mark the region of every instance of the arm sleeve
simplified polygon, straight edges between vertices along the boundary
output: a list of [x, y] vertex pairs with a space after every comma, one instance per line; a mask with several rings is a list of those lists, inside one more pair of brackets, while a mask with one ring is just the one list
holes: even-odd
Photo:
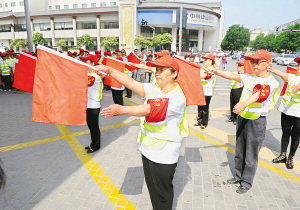
[[249, 75], [247, 74], [239, 74], [241, 79], [241, 86], [245, 86], [246, 80]]

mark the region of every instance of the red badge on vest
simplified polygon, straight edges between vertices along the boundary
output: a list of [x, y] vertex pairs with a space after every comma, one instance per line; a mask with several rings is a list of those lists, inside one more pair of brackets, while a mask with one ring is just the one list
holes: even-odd
[[270, 86], [266, 84], [258, 84], [254, 87], [253, 91], [252, 95], [253, 95], [260, 90], [260, 95], [258, 100], [256, 101], [260, 103], [261, 103], [265, 101], [269, 97], [270, 93]]
[[148, 99], [147, 104], [150, 104], [150, 114], [147, 118], [146, 116], [146, 122], [159, 122], [165, 120], [166, 117], [169, 100], [169, 98], [157, 98], [155, 99]]
[[95, 77], [93, 76], [88, 76], [88, 86], [93, 86], [93, 85], [95, 81]]

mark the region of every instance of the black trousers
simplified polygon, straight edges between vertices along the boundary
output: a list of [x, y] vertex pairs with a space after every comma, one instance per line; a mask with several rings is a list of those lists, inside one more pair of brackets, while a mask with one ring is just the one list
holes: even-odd
[[198, 106], [198, 115], [197, 120], [198, 124], [206, 126], [208, 125], [209, 113], [209, 106], [212, 96], [205, 96], [206, 104], [205, 106]]
[[123, 98], [123, 90], [116, 90], [112, 89], [112, 92], [113, 100], [115, 104], [124, 105]]
[[5, 89], [11, 89], [11, 79], [10, 75], [5, 75], [3, 76], [2, 74], [1, 78], [2, 82], [2, 88]]
[[127, 88], [125, 88], [126, 90], [126, 96], [129, 98], [133, 97], [132, 96], [132, 90], [131, 90]]
[[173, 185], [172, 181], [174, 176], [177, 163], [171, 164], [162, 164], [156, 163], [148, 159], [142, 155], [142, 159], [145, 179], [147, 185], [151, 200], [152, 205], [154, 210], [172, 210], [173, 199], [174, 195]]
[[100, 108], [87, 108], [87, 124], [90, 131], [91, 141], [90, 147], [93, 149], [97, 149], [100, 148], [101, 144], [101, 135], [99, 127], [99, 118]]
[[236, 173], [235, 177], [239, 182], [240, 180], [242, 185], [249, 189], [251, 188], [257, 168], [258, 162], [258, 155], [265, 137], [266, 127], [267, 124], [266, 117], [260, 117], [256, 120], [252, 120], [246, 119], [238, 115], [236, 130], [236, 143], [235, 166], [235, 173]]
[[281, 121], [282, 131], [281, 148], [281, 152], [286, 152], [290, 141], [289, 141], [291, 136], [291, 144], [289, 156], [294, 156], [299, 145], [300, 135], [300, 118], [294, 116], [290, 116], [283, 113], [281, 113]]
[[237, 118], [238, 114], [235, 114], [233, 111], [234, 106], [239, 102], [241, 94], [242, 94], [242, 88], [237, 88], [235, 89], [231, 89], [230, 96], [230, 107], [231, 113], [230, 120], [235, 121], [237, 121]]

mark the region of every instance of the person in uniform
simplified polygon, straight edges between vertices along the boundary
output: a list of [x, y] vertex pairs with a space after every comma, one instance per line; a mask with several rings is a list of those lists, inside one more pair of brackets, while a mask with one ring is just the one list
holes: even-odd
[[[90, 131], [91, 141], [90, 145], [86, 147], [87, 153], [92, 153], [100, 149], [101, 145], [101, 133], [99, 127], [99, 116], [101, 105], [100, 106], [100, 101], [102, 97], [102, 93], [103, 85], [101, 77], [90, 69], [88, 69], [88, 93], [87, 114], [87, 124]], [[86, 57], [80, 57], [80, 59], [89, 65], [94, 67], [94, 66], [99, 64], [99, 60], [93, 55], [90, 55]]]
[[[225, 122], [233, 122], [234, 125], [236, 125], [238, 114], [234, 113], [233, 110], [234, 106], [239, 102], [241, 94], [242, 94], [242, 88], [241, 83], [238, 82], [234, 80], [233, 79], [231, 84], [230, 101], [230, 108], [231, 114], [230, 118]], [[240, 61], [242, 62], [237, 62], [238, 66], [237, 67], [238, 72], [234, 72], [232, 73], [243, 74], [244, 72], [244, 61]]]
[[[286, 83], [287, 81], [287, 86], [284, 94], [282, 98], [281, 103], [278, 109], [281, 113], [281, 125], [282, 129], [281, 148], [281, 154], [276, 158], [271, 161], [274, 163], [285, 163], [287, 169], [293, 169], [294, 166], [293, 161], [294, 156], [299, 146], [300, 134], [300, 93], [299, 88], [300, 78], [299, 73], [300, 75], [300, 57], [298, 57], [293, 60], [297, 63], [297, 70], [296, 74], [285, 73], [279, 70], [269, 67], [269, 71], [282, 78]], [[287, 159], [287, 149], [290, 142], [290, 151]], [[289, 141], [291, 137], [291, 142]]]
[[11, 91], [11, 75], [13, 75], [12, 69], [12, 65], [10, 61], [7, 59], [7, 55], [4, 53], [1, 54], [2, 61], [0, 66], [1, 70], [0, 73], [2, 84], [2, 90], [5, 91]]
[[236, 141], [235, 164], [235, 177], [226, 181], [230, 184], [234, 184], [241, 183], [236, 192], [242, 194], [247, 192], [252, 186], [258, 163], [258, 155], [265, 137], [267, 123], [266, 119], [269, 109], [275, 108], [274, 107], [279, 95], [279, 83], [268, 71], [268, 66], [271, 64], [272, 58], [271, 54], [265, 50], [258, 50], [254, 56], [246, 56], [245, 59], [251, 61], [255, 75], [243, 74], [236, 74], [231, 72], [227, 72], [214, 69], [210, 69], [211, 72], [221, 77], [239, 82], [244, 86], [240, 100], [240, 102], [234, 107], [233, 111], [237, 114], [239, 114], [236, 127]]
[[158, 86], [151, 83], [141, 83], [134, 80], [129, 76], [122, 73], [110, 67], [101, 65], [96, 67], [99, 71], [99, 75], [102, 75], [100, 71], [106, 72], [113, 78], [146, 100], [144, 105], [134, 106], [128, 106], [112, 105], [102, 110], [101, 115], [107, 117], [125, 115], [141, 117], [141, 131], [138, 138], [139, 148], [142, 154], [142, 160], [145, 179], [151, 199], [152, 206], [154, 210], [171, 210], [174, 196], [173, 183], [172, 183], [179, 156], [182, 139], [188, 135], [188, 128], [186, 118], [186, 99], [179, 85], [175, 83], [179, 69], [178, 64], [175, 59], [170, 56], [164, 56], [160, 59], [152, 63], [157, 66], [155, 74]]
[[200, 126], [202, 130], [206, 128], [208, 124], [209, 114], [209, 107], [213, 92], [213, 87], [215, 84], [216, 79], [215, 75], [208, 74], [206, 70], [213, 67], [215, 59], [212, 55], [208, 55], [201, 58], [205, 59], [204, 61], [204, 68], [201, 69], [201, 78], [202, 84], [204, 91], [206, 103], [206, 105], [202, 106], [198, 106], [198, 110], [197, 123], [193, 125], [196, 126]]

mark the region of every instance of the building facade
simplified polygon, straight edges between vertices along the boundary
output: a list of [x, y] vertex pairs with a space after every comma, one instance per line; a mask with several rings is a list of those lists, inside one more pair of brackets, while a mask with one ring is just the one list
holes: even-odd
[[288, 26], [293, 25], [297, 23], [300, 23], [300, 18], [295, 20], [294, 20], [284, 24], [279, 25], [274, 27], [274, 31], [271, 31], [274, 33], [279, 32], [277, 33], [285, 32], [288, 27]]
[[[120, 45], [113, 48], [124, 48], [128, 50], [135, 48], [134, 44], [134, 40], [138, 35], [142, 35], [148, 39], [152, 39], [153, 35], [168, 33], [172, 34], [173, 40], [169, 50], [175, 51], [179, 49], [179, 31], [176, 26], [176, 10], [181, 6], [187, 10], [187, 27], [183, 29], [182, 46], [183, 51], [189, 51], [192, 47], [205, 52], [209, 50], [213, 51], [219, 49], [223, 37], [224, 11], [220, 2], [214, 3], [187, 3], [170, 1], [130, 0], [103, 0], [99, 1], [87, 0], [39, 0], [35, 7], [30, 6], [31, 24], [32, 32], [41, 32], [46, 40], [45, 45], [54, 47], [60, 39], [64, 39], [69, 47], [76, 46], [78, 37], [88, 33], [94, 40], [94, 46], [89, 46], [89, 50], [101, 50], [100, 43], [103, 38], [107, 36], [117, 37]], [[11, 40], [18, 39], [27, 39], [27, 33], [24, 10], [21, 5], [18, 10], [0, 12], [0, 46], [9, 46]], [[2, 4], [16, 2], [20, 6], [22, 1], [6, 0], [2, 0]], [[142, 20], [148, 21], [148, 26], [142, 25]], [[32, 0], [29, 0], [29, 5], [33, 4]]]

